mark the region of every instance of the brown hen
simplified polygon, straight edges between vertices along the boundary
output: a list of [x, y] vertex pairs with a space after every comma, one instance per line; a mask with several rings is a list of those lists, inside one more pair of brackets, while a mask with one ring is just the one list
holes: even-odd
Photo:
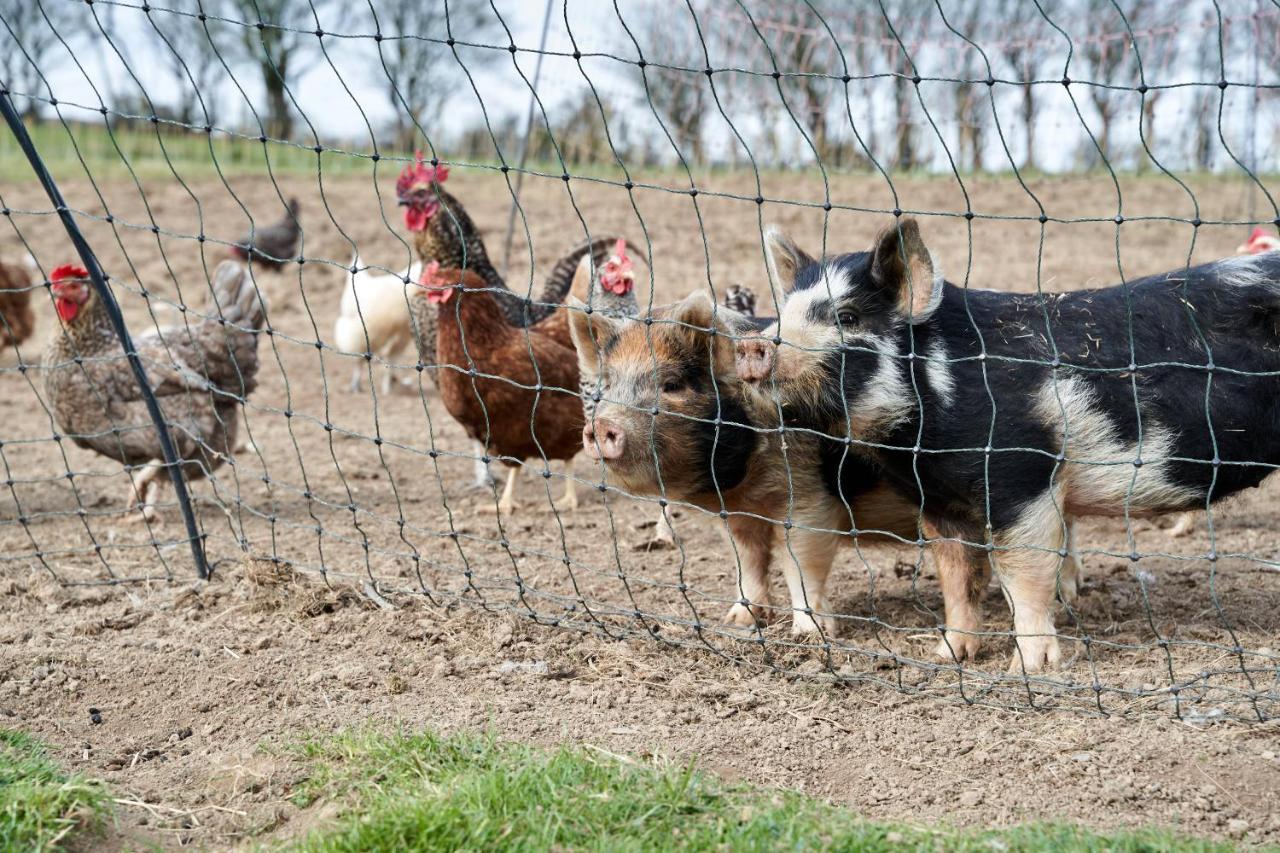
[[497, 510], [509, 514], [515, 509], [514, 486], [522, 461], [533, 458], [566, 461], [566, 493], [556, 508], [576, 509], [576, 488], [567, 466], [581, 448], [581, 433], [584, 422], [582, 403], [577, 391], [579, 382], [577, 357], [569, 339], [566, 308], [524, 329], [508, 325], [502, 309], [482, 279], [474, 272], [428, 266], [423, 275], [424, 295], [438, 310], [437, 359], [441, 397], [449, 413], [462, 425], [472, 439], [484, 445], [485, 451], [511, 468]]
[[34, 317], [29, 304], [32, 283], [30, 274], [27, 270], [12, 264], [0, 263], [0, 349], [18, 346], [30, 337], [34, 329]]

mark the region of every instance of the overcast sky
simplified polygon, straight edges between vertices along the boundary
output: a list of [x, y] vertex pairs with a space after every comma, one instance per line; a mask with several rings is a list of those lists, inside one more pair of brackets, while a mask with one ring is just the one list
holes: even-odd
[[[698, 38], [682, 0], [619, 0], [618, 7], [590, 0], [554, 1], [538, 93], [555, 120], [585, 92], [584, 71], [603, 99], [621, 109], [633, 132], [667, 145], [647, 105], [637, 66], [608, 57], [585, 57], [582, 70], [569, 54], [573, 49], [566, 17], [581, 52], [637, 56], [621, 23], [628, 23], [650, 53]], [[66, 105], [70, 101], [97, 109], [100, 96], [111, 109], [126, 110], [125, 98], [137, 97], [139, 87], [126, 71], [125, 60], [153, 102], [171, 103], [175, 92], [174, 78], [164, 70], [140, 4], [99, 2], [96, 6], [124, 60], [101, 38], [78, 40], [74, 60], [65, 52], [44, 64], [47, 80], [68, 118], [95, 119], [96, 114]], [[379, 131], [393, 122], [374, 42], [360, 23], [349, 23], [346, 31], [367, 37], [326, 39], [328, 59], [315, 56], [293, 92], [303, 114], [327, 141], [369, 148], [365, 118]], [[533, 80], [545, 6], [541, 0], [498, 0], [497, 9], [520, 49], [515, 55], [461, 47], [458, 57], [472, 70], [476, 92], [460, 76], [451, 84], [455, 94], [438, 124], [454, 129], [478, 125], [484, 112], [494, 125], [526, 111], [531, 91], [515, 68]], [[758, 78], [732, 72], [715, 78], [724, 117], [709, 100], [705, 134], [707, 158], [742, 157], [733, 129], [752, 139], [769, 134], [785, 158], [801, 163], [807, 155], [805, 142], [785, 115], [766, 125], [760, 108]], [[1077, 105], [1095, 130], [1093, 108], [1083, 96], [1075, 105], [1060, 87], [1043, 84], [1038, 128], [1040, 166], [1052, 171], [1073, 167], [1088, 140], [1076, 111]], [[1164, 159], [1175, 164], [1184, 147], [1196, 88], [1165, 92], [1157, 112], [1156, 139], [1169, 150]], [[911, 119], [928, 141], [934, 134], [929, 118], [952, 147], [959, 128], [951, 104], [956, 88], [949, 82], [925, 82], [920, 90], [928, 116], [913, 103]], [[1226, 93], [1223, 130], [1241, 152], [1255, 93], [1235, 86]], [[888, 135], [896, 123], [889, 79], [854, 83], [873, 93], [866, 115]], [[224, 107], [220, 125], [253, 128], [246, 100], [225, 77], [218, 96]], [[1071, 15], [1075, 0], [1060, 0], [1057, 20], [1076, 42], [1106, 34], [1106, 24]], [[1263, 153], [1262, 167], [1276, 168], [1274, 108], [1254, 124], [1256, 145]], [[1137, 93], [1125, 103], [1132, 114], [1119, 121], [1114, 131], [1123, 146], [1138, 150]], [[652, 44], [636, 24], [654, 13], [668, 17], [670, 45]], [[997, 109], [1006, 128], [1016, 123], [1017, 88], [1006, 86], [996, 88]], [[699, 18], [704, 28], [727, 26], [721, 16], [739, 8], [733, 0], [695, 4], [716, 13]], [[1197, 69], [1173, 66], [1149, 70], [1157, 83], [1196, 80]], [[261, 106], [261, 87], [251, 70], [236, 67], [237, 78], [252, 103]], [[957, 39], [949, 36], [949, 45], [935, 48], [935, 76], [957, 73], [947, 63]], [[937, 142], [926, 144], [926, 164], [938, 170], [947, 167], [947, 149]], [[1256, 10], [1256, 0], [1221, 0], [1223, 15], [1244, 15]], [[1008, 163], [994, 132], [985, 141], [990, 164]], [[1259, 76], [1270, 82], [1275, 78], [1275, 45], [1269, 45]], [[1166, 38], [1201, 40], [1209, 51], [1215, 33], [1178, 31]], [[42, 0], [44, 4], [71, 3], [83, 15], [90, 8], [80, 0]], [[986, 28], [977, 40], [988, 45], [1003, 34]], [[1066, 47], [1056, 35], [1046, 48], [1065, 53]], [[185, 25], [198, 26], [193, 20], [153, 11]], [[747, 5], [766, 16], [770, 4], [758, 2]], [[391, 2], [444, 2], [440, 0], [374, 0], [381, 6]], [[307, 145], [306, 122], [294, 134]], [[1209, 0], [1191, 0], [1209, 10], [1216, 8]], [[1248, 65], [1237, 62], [1236, 80]], [[493, 57], [487, 64], [477, 61], [483, 53]], [[1015, 150], [1021, 135], [1011, 134]], [[500, 30], [494, 42], [505, 42]]]

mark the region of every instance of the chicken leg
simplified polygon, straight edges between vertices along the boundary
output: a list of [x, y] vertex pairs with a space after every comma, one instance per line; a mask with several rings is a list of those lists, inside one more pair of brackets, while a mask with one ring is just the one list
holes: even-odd
[[473, 444], [473, 479], [471, 487], [478, 490], [488, 491], [495, 483], [488, 464], [484, 459], [487, 454], [485, 445], [476, 440]]
[[496, 508], [491, 504], [486, 503], [477, 507], [477, 512], [484, 514], [492, 514], [496, 513], [511, 516], [518, 505], [514, 499], [515, 482], [521, 470], [519, 466], [512, 466], [509, 470], [506, 483]]
[[129, 510], [137, 508], [140, 512], [126, 517], [125, 522], [133, 524], [144, 523], [151, 523], [157, 520], [157, 511], [151, 499], [152, 494], [158, 490], [160, 484], [155, 480], [164, 469], [164, 464], [159, 460], [153, 460], [130, 474], [131, 499], [129, 503]]
[[569, 459], [564, 462], [565, 493], [562, 498], [553, 503], [553, 509], [558, 512], [575, 512], [578, 507], [578, 499], [575, 479], [573, 477], [573, 460]]

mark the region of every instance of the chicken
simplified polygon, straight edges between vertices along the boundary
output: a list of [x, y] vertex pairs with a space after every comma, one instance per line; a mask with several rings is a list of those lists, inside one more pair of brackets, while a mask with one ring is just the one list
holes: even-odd
[[[398, 275], [376, 274], [363, 266], [358, 252], [353, 258], [341, 299], [340, 312], [334, 326], [333, 343], [336, 349], [344, 352], [376, 356], [385, 362], [389, 362], [400, 354], [412, 340], [409, 295], [417, 290], [416, 282], [421, 272], [421, 262], [415, 262]], [[358, 364], [353, 367], [351, 389], [354, 393], [360, 390], [364, 365]], [[383, 379], [383, 394], [390, 393], [392, 378], [389, 367]]]
[[601, 237], [583, 244], [555, 263], [539, 294], [532, 301], [511, 291], [488, 257], [480, 232], [460, 202], [442, 187], [449, 174], [445, 165], [427, 165], [418, 151], [414, 164], [405, 167], [398, 179], [396, 189], [398, 204], [404, 208], [404, 222], [411, 233], [414, 246], [420, 260], [427, 264], [435, 260], [444, 268], [469, 269], [495, 291], [495, 299], [510, 325], [522, 327], [536, 323], [555, 312], [569, 290], [572, 275], [583, 253], [590, 253], [595, 264], [601, 263], [614, 242], [614, 237]]
[[1255, 227], [1247, 242], [1236, 248], [1236, 254], [1259, 254], [1270, 251], [1280, 250], [1280, 237], [1271, 234], [1261, 227]]
[[[414, 163], [404, 169], [398, 179], [396, 187], [398, 202], [404, 209], [404, 222], [411, 233], [418, 259], [424, 263], [436, 262], [443, 268], [469, 269], [487, 284], [509, 325], [523, 328], [551, 314], [564, 297], [580, 259], [589, 256], [594, 264], [601, 263], [615, 240], [610, 236], [583, 242], [558, 260], [548, 275], [541, 294], [535, 303], [509, 291], [502, 277], [490, 262], [478, 229], [460, 202], [440, 186], [448, 179], [448, 168], [442, 165], [426, 165], [419, 151]], [[421, 363], [428, 368], [428, 374], [438, 386], [439, 371], [435, 369], [437, 322], [435, 305], [424, 300], [414, 302], [411, 309], [413, 334]], [[492, 484], [483, 447], [476, 447], [473, 486], [486, 490]]]
[[442, 269], [433, 262], [424, 269], [422, 298], [434, 304], [439, 312], [436, 359], [439, 366], [439, 387], [445, 407], [475, 441], [483, 444], [488, 455], [498, 456], [511, 470], [496, 510], [509, 515], [515, 509], [514, 486], [523, 459], [563, 460], [566, 464], [566, 493], [555, 505], [557, 509], [577, 509], [576, 486], [568, 471], [572, 459], [581, 448], [581, 433], [584, 423], [582, 404], [574, 390], [578, 387], [577, 353], [561, 341], [569, 339], [567, 315], [564, 309], [522, 330], [509, 325], [497, 300], [479, 275], [470, 270]]
[[296, 259], [302, 235], [302, 230], [299, 218], [300, 206], [297, 198], [291, 198], [288, 204], [288, 211], [277, 223], [262, 227], [253, 227], [230, 249], [234, 257], [272, 269], [281, 269], [283, 265]]
[[30, 337], [34, 330], [34, 318], [30, 305], [30, 290], [33, 285], [30, 271], [12, 264], [0, 263], [0, 349], [8, 347], [17, 347]]
[[[229, 457], [236, 445], [241, 406], [256, 386], [259, 366], [257, 346], [266, 310], [244, 264], [224, 260], [216, 269], [211, 287], [213, 300], [203, 319], [192, 318], [183, 326], [165, 328], [132, 339], [166, 419], [187, 479], [206, 477]], [[60, 324], [43, 357], [47, 401], [60, 430], [79, 445], [131, 467], [132, 494], [141, 513], [132, 520], [153, 520], [156, 513], [150, 499], [165, 468], [162, 450], [144, 399], [100, 301], [83, 268], [69, 265], [56, 268], [51, 275], [52, 294]]]

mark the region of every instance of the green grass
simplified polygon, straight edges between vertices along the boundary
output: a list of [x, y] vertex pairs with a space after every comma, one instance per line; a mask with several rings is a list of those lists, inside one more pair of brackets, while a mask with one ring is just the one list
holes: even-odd
[[1211, 851], [1231, 848], [1155, 830], [1100, 835], [1077, 827], [1037, 824], [1004, 830], [978, 831], [867, 821], [848, 810], [796, 794], [728, 784], [692, 768], [660, 763], [634, 763], [583, 749], [542, 750], [476, 736], [438, 737], [428, 733], [387, 735], [364, 731], [308, 740], [295, 749], [309, 771], [293, 795], [298, 806], [337, 801], [344, 808], [337, 817], [287, 845], [301, 851], [342, 851], [490, 849], [539, 850], [821, 850], [1095, 851]]
[[50, 850], [82, 840], [102, 830], [109, 808], [109, 798], [102, 786], [78, 776], [65, 774], [49, 759], [45, 745], [27, 734], [0, 728], [0, 851]]
[[[86, 166], [94, 178], [129, 178], [131, 168], [140, 179], [172, 177], [174, 171], [185, 180], [215, 177], [220, 169], [224, 175], [267, 175], [268, 157], [272, 171], [281, 174], [316, 174], [321, 167], [326, 175], [372, 174], [373, 164], [369, 158], [327, 151], [319, 156], [307, 147], [272, 142], [264, 143], [219, 132], [210, 134], [162, 125], [157, 130], [117, 125], [109, 134], [103, 124], [72, 122], [65, 126], [57, 122], [44, 121], [27, 125], [28, 132], [56, 181], [84, 177]], [[33, 180], [31, 169], [11, 133], [0, 134], [0, 177], [11, 180]]]
[[[316, 175], [319, 169], [326, 176], [373, 176], [375, 163], [369, 157], [373, 152], [367, 139], [338, 145], [327, 140], [325, 151], [318, 156], [311, 148], [305, 127], [296, 129], [293, 144], [273, 141], [266, 143], [218, 130], [211, 134], [163, 123], [152, 128], [144, 124], [114, 122], [110, 133], [100, 121], [69, 121], [66, 126], [54, 120], [28, 124], [28, 131], [56, 181], [84, 178], [86, 167], [95, 179], [128, 179], [131, 171], [141, 179], [171, 179], [175, 171], [184, 181], [215, 178], [220, 170], [227, 177], [242, 175], [265, 176], [269, 170], [278, 175]], [[34, 180], [29, 165], [11, 134], [0, 132], [0, 180]], [[639, 182], [683, 187], [685, 180], [683, 166], [644, 167], [631, 163], [631, 177]], [[624, 175], [612, 160], [601, 163], [573, 163], [569, 169], [574, 176], [622, 181]], [[694, 169], [695, 180], [706, 180], [709, 176], [750, 173], [746, 162], [735, 165], [699, 163]], [[894, 179], [952, 180], [950, 172], [894, 171]], [[1102, 171], [1053, 175], [1025, 169], [1021, 177], [1030, 180], [1105, 175]], [[526, 167], [534, 172], [557, 176], [563, 169], [558, 162], [532, 161]], [[963, 173], [964, 179], [1012, 180], [1012, 172]], [[762, 176], [795, 174], [770, 162], [758, 162]], [[400, 162], [382, 163], [378, 173], [382, 178], [399, 172]], [[1185, 179], [1221, 180], [1229, 176], [1178, 172]], [[1165, 178], [1160, 172], [1122, 173], [1124, 178]], [[877, 174], [865, 169], [829, 169], [829, 174]], [[406, 158], [411, 152], [382, 149], [382, 156]], [[476, 158], [475, 163], [498, 168], [496, 157]], [[815, 167], [806, 167], [807, 174], [819, 175]], [[1275, 175], [1261, 175], [1266, 181], [1274, 180]]]

